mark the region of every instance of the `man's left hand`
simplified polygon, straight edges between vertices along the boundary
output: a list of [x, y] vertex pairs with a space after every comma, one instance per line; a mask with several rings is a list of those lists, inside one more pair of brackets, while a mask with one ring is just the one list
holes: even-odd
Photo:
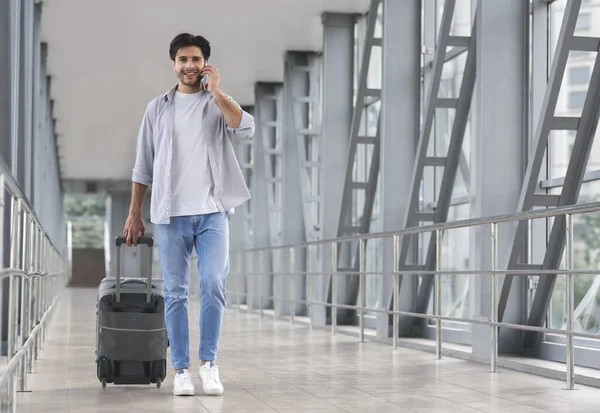
[[201, 74], [208, 77], [208, 81], [206, 84], [206, 90], [210, 93], [214, 95], [216, 93], [220, 93], [220, 84], [221, 80], [220, 75], [217, 69], [213, 66], [207, 66], [202, 69]]

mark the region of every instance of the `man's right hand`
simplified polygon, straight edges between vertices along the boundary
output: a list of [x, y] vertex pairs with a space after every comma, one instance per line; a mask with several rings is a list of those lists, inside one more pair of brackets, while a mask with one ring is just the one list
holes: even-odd
[[137, 246], [137, 239], [138, 235], [144, 236], [145, 230], [144, 222], [140, 214], [134, 213], [130, 213], [125, 224], [123, 235], [126, 237], [126, 245], [131, 246]]

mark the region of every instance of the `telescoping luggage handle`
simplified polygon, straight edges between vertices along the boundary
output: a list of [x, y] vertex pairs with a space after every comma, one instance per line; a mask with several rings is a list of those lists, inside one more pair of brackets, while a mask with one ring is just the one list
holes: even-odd
[[[121, 276], [120, 278], [121, 264], [121, 246], [126, 243], [126, 236], [117, 236], [115, 240], [116, 247], [117, 251], [117, 257], [116, 264], [117, 268], [116, 273], [116, 301], [120, 303]], [[148, 254], [149, 258], [148, 272], [147, 283], [147, 295], [146, 300], [149, 304], [151, 299], [152, 281], [152, 254]], [[153, 245], [153, 237], [147, 237], [137, 236], [137, 245], [146, 244], [150, 249]]]

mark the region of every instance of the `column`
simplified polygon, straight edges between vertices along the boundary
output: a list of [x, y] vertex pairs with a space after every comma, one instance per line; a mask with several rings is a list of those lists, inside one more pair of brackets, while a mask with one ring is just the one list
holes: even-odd
[[[354, 42], [354, 26], [357, 15], [326, 12], [322, 15], [323, 31], [323, 82], [322, 91], [323, 113], [322, 122], [323, 144], [323, 159], [322, 180], [323, 186], [322, 231], [324, 240], [336, 238], [341, 207], [353, 109]], [[321, 283], [315, 283], [315, 299], [326, 300], [329, 294], [330, 276], [324, 276]], [[329, 311], [320, 305], [313, 309], [313, 325], [325, 325]], [[323, 248], [323, 273], [329, 272], [331, 268], [330, 245]], [[340, 276], [338, 280], [340, 287], [338, 291], [343, 291], [342, 283], [345, 279]]]
[[10, 61], [11, 97], [11, 165], [13, 176], [18, 177], [18, 161], [19, 139], [19, 115], [22, 109], [21, 107], [19, 87], [20, 83], [21, 49], [20, 45], [21, 41], [21, 8], [22, 0], [10, 0], [10, 41], [11, 57]]
[[[395, 1], [385, 0], [383, 12], [383, 76], [381, 134], [381, 153], [380, 178], [382, 226], [386, 232], [402, 229], [412, 187], [413, 166], [419, 135], [420, 96], [421, 10], [421, 0]], [[416, 276], [403, 276], [400, 294], [400, 310], [412, 312], [417, 293], [418, 281]], [[386, 275], [383, 280], [379, 301], [384, 309], [391, 308], [394, 277]], [[393, 272], [393, 256], [392, 239], [383, 241], [383, 273]], [[377, 334], [380, 339], [386, 339], [389, 334], [390, 317], [381, 313], [377, 318]], [[407, 329], [411, 323], [411, 318], [401, 316], [401, 331]]]
[[[475, 131], [471, 155], [471, 192], [474, 196], [471, 211], [472, 218], [511, 213], [516, 210], [526, 165], [526, 153], [523, 146], [527, 139], [528, 124], [527, 73], [528, 38], [527, 34], [528, 4], [519, 0], [508, 0], [502, 3], [479, 0], [477, 10], [477, 74], [475, 114]], [[475, 228], [471, 234], [472, 269], [491, 269], [491, 231], [489, 226]], [[486, 276], [476, 276], [470, 293], [477, 297], [475, 315], [488, 319], [491, 313], [491, 278]], [[525, 309], [523, 303], [525, 289], [522, 282], [514, 282], [503, 322], [522, 323]], [[482, 357], [489, 357], [490, 347], [490, 327], [473, 325], [473, 354]], [[500, 225], [498, 246], [499, 268], [506, 268], [512, 244], [512, 239], [506, 225]], [[500, 332], [499, 351], [517, 351], [519, 346], [519, 332], [503, 328]], [[502, 277], [498, 277], [500, 292]]]
[[33, 124], [34, 84], [34, 54], [36, 43], [40, 39], [35, 37], [36, 36], [34, 25], [41, 23], [35, 17], [37, 7], [34, 3], [34, 0], [25, 0], [23, 7], [23, 31], [24, 35], [23, 39], [22, 48], [23, 55], [21, 60], [23, 63], [23, 68], [22, 72], [24, 76], [22, 83], [23, 98], [22, 135], [24, 139], [22, 143], [22, 160], [20, 182], [27, 197], [30, 199], [32, 194], [31, 187], [32, 165]]
[[[256, 128], [253, 147], [254, 151], [254, 164], [252, 185], [253, 191], [251, 201], [251, 207], [253, 214], [254, 248], [263, 248], [272, 246], [272, 240], [278, 238], [277, 229], [272, 224], [277, 222], [277, 216], [280, 212], [276, 210], [270, 210], [269, 199], [275, 202], [279, 200], [278, 194], [272, 191], [273, 186], [268, 179], [273, 176], [273, 171], [268, 171], [266, 167], [267, 156], [277, 157], [276, 153], [267, 155], [264, 147], [269, 147], [275, 140], [277, 132], [272, 129], [280, 127], [280, 118], [276, 109], [278, 105], [276, 101], [280, 99], [281, 83], [274, 83], [260, 82], [255, 85], [255, 120]], [[248, 291], [252, 294], [258, 294], [260, 284], [263, 295], [267, 294], [271, 288], [270, 283], [272, 278], [265, 275], [259, 276], [259, 272], [271, 274], [272, 262], [270, 253], [263, 253], [263, 263], [259, 263], [260, 257], [259, 253], [255, 252], [247, 256], [247, 270], [254, 274], [247, 277]], [[253, 297], [248, 299], [248, 308], [259, 308], [259, 297]], [[264, 305], [270, 300], [263, 300]]]
[[10, 92], [11, 88], [11, 71], [10, 58], [11, 54], [10, 27], [10, 2], [6, 0], [0, 1], [0, 156], [7, 165], [10, 165], [11, 161], [11, 96]]

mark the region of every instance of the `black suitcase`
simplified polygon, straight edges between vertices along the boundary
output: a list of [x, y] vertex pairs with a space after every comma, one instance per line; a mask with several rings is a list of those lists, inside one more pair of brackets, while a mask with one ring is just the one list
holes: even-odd
[[[116, 278], [108, 277], [104, 278], [99, 285], [97, 299], [97, 320], [96, 353], [97, 375], [104, 388], [107, 383], [122, 384], [155, 384], [160, 387], [167, 374], [166, 364], [168, 340], [165, 323], [164, 285], [162, 280], [152, 280], [152, 254], [147, 254], [149, 261], [147, 278], [121, 278], [121, 246], [127, 241], [122, 236], [116, 238]], [[153, 239], [149, 237], [138, 237], [138, 244], [146, 244], [150, 249], [153, 245]]]

